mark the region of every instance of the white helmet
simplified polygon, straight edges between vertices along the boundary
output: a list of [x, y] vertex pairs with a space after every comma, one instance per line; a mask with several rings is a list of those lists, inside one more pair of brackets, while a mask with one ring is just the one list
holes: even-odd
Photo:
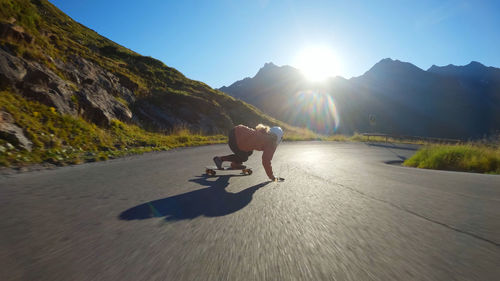
[[278, 145], [281, 141], [283, 136], [283, 131], [280, 126], [276, 126], [269, 129], [271, 130], [269, 132], [277, 136], [277, 143]]

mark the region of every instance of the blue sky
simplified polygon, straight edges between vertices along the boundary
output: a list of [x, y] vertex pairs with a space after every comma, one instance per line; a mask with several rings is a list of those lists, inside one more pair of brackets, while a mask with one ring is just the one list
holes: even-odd
[[346, 78], [361, 75], [381, 59], [388, 57], [412, 63], [425, 70], [432, 65], [464, 65], [474, 60], [489, 66], [500, 67], [500, 1], [432, 1], [428, 0], [414, 1], [407, 0], [391, 1], [338, 1], [210, 0], [143, 0], [105, 0], [50, 0], [53, 4], [77, 21], [118, 43], [141, 54], [159, 59], [169, 66], [174, 67], [190, 78], [201, 81], [217, 88], [243, 78], [253, 76], [264, 63], [273, 62], [278, 65], [294, 65], [298, 53], [307, 46], [325, 46], [333, 50], [338, 61], [337, 74]]

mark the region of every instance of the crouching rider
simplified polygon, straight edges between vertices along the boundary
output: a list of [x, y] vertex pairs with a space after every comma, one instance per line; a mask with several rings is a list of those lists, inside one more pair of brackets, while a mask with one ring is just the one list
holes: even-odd
[[223, 156], [215, 156], [213, 159], [218, 169], [221, 169], [223, 161], [227, 161], [231, 162], [231, 168], [236, 169], [243, 169], [247, 167], [243, 164], [253, 152], [254, 150], [263, 151], [262, 158], [262, 164], [269, 179], [273, 181], [279, 181], [285, 179], [275, 177], [272, 168], [271, 161], [278, 145], [281, 141], [283, 136], [283, 131], [279, 126], [271, 127], [260, 124], [254, 129], [243, 125], [239, 125], [235, 127], [229, 132], [228, 141], [228, 145], [234, 154]]

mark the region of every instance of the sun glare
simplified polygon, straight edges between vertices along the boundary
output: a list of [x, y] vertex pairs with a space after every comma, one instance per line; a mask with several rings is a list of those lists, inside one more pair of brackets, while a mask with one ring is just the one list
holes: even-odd
[[325, 79], [336, 75], [336, 68], [338, 65], [338, 61], [335, 56], [334, 52], [330, 49], [326, 47], [310, 47], [301, 51], [297, 56], [294, 65], [301, 70], [307, 79], [314, 81], [320, 81]]
[[330, 94], [312, 90], [308, 91], [299, 91], [287, 101], [288, 103], [287, 108], [295, 108], [286, 115], [286, 120], [293, 120], [293, 123], [320, 133], [329, 135], [336, 132], [340, 123], [340, 117], [334, 99]]

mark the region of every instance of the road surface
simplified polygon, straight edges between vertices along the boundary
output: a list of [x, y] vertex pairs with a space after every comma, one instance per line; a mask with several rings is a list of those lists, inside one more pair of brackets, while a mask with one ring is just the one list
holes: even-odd
[[205, 164], [211, 165], [212, 156], [228, 153], [227, 145], [217, 145], [146, 154], [108, 161], [0, 177], [0, 280], [352, 280], [498, 280], [500, 273], [500, 176], [426, 170], [401, 167], [396, 163], [416, 152], [411, 148], [403, 148], [389, 144], [375, 145], [356, 143], [298, 142], [281, 144], [272, 162], [276, 175], [287, 179], [280, 183], [268, 182], [260, 162], [261, 152], [255, 152], [248, 163], [255, 168], [252, 176], [243, 176], [229, 172], [208, 178], [203, 176]]

